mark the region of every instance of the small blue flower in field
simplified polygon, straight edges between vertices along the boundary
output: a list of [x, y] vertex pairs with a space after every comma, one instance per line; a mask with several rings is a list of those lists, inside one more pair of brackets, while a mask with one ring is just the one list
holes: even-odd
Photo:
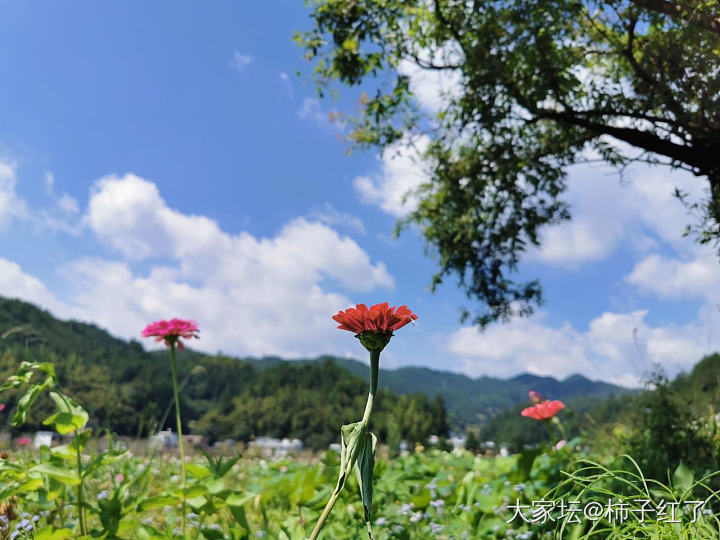
[[430, 525], [431, 531], [436, 534], [441, 531], [443, 527], [437, 523], [431, 522]]
[[414, 522], [413, 523], [420, 521], [423, 517], [423, 514], [420, 512], [414, 512], [410, 518], [410, 522]]
[[438, 508], [442, 507], [445, 503], [445, 501], [441, 499], [437, 499], [430, 502], [430, 505], [437, 509]]
[[400, 510], [400, 514], [404, 515], [408, 515], [410, 512], [414, 507], [414, 503], [410, 502], [412, 503], [407, 503], [402, 505]]
[[97, 499], [100, 500], [106, 499], [108, 496], [108, 492], [107, 490], [103, 490], [97, 495]]
[[376, 525], [381, 526], [385, 525], [387, 522], [386, 518], [382, 517], [381, 517], [376, 520]]
[[187, 518], [192, 519], [194, 519], [198, 517], [198, 514], [194, 513], [195, 512], [190, 512], [187, 516]]
[[259, 538], [263, 538], [265, 536], [265, 532], [263, 531], [257, 531], [255, 535], [255, 536]]

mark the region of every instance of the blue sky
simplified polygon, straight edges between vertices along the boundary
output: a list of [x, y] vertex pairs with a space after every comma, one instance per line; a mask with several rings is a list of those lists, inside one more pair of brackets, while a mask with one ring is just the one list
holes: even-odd
[[[612, 171], [581, 165], [570, 170], [568, 199], [577, 219], [547, 232], [543, 249], [528, 254], [520, 272], [542, 278], [547, 302], [535, 318], [492, 327], [484, 333], [458, 323], [459, 308], [468, 301], [450, 282], [432, 296], [427, 287], [435, 267], [417, 230], [392, 238], [393, 224], [413, 203], [401, 203], [402, 194], [423, 179], [423, 171], [409, 153], [356, 152], [348, 157], [327, 112], [353, 106], [359, 90], [348, 91], [340, 102], [317, 101], [300, 51], [290, 40], [294, 31], [310, 27], [303, 2], [285, 2], [281, 11], [265, 3], [216, 2], [211, 6], [172, 2], [101, 4], [86, 2], [0, 3], [0, 254], [0, 295], [19, 297], [45, 307], [58, 316], [94, 322], [121, 337], [137, 337], [146, 321], [173, 316], [197, 318], [203, 332], [197, 348], [239, 355], [278, 354], [289, 358], [329, 353], [364, 358], [365, 354], [349, 333], [336, 330], [329, 316], [355, 302], [407, 304], [421, 316], [417, 324], [398, 333], [383, 359], [387, 366], [423, 365], [471, 374], [507, 376], [526, 371], [563, 377], [574, 372], [632, 385], [654, 361], [675, 373], [717, 347], [717, 262], [712, 253], [679, 236], [689, 218], [670, 194], [676, 184], [699, 196], [704, 183], [686, 174], [638, 166], [631, 169], [623, 185]], [[415, 72], [412, 80], [420, 105], [431, 113], [438, 105], [439, 88], [453, 83]]]

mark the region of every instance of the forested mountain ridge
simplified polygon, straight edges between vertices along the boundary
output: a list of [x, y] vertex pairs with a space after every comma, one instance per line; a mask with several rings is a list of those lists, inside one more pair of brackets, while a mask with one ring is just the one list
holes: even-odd
[[[246, 440], [258, 435], [295, 436], [318, 446], [335, 439], [337, 426], [353, 420], [362, 410], [367, 390], [369, 367], [361, 361], [325, 356], [312, 359], [287, 361], [277, 357], [237, 358], [209, 355], [188, 349], [178, 355], [179, 378], [186, 381], [182, 399], [183, 415], [191, 431], [208, 435], [213, 439], [231, 437]], [[13, 372], [24, 353], [25, 343], [38, 360], [55, 362], [63, 386], [92, 412], [98, 425], [128, 435], [145, 434], [157, 428], [172, 397], [166, 350], [147, 352], [139, 341], [117, 339], [95, 325], [55, 319], [51, 314], [25, 302], [0, 298], [0, 335], [15, 327], [15, 332], [0, 341], [0, 375], [3, 379]], [[380, 386], [383, 392], [378, 401], [377, 430], [387, 436], [388, 411], [394, 411], [396, 424], [403, 437], [416, 440], [447, 430], [446, 416], [453, 428], [485, 422], [500, 411], [526, 401], [528, 390], [532, 388], [553, 399], [567, 400], [580, 395], [600, 398], [624, 392], [622, 388], [590, 380], [578, 375], [559, 381], [552, 378], [523, 374], [507, 380], [488, 377], [473, 379], [464, 375], [421, 367], [405, 367], [394, 370], [381, 369]], [[172, 426], [172, 414], [164, 425]], [[42, 419], [41, 411], [35, 415], [35, 421]]]
[[[572, 375], [563, 380], [524, 373], [508, 379], [495, 378], [486, 376], [474, 379], [462, 374], [436, 370], [424, 367], [403, 367], [393, 370], [380, 369], [380, 384], [394, 392], [402, 394], [419, 392], [431, 396], [438, 395], [442, 397], [446, 405], [451, 423], [456, 426], [460, 425], [483, 423], [499, 412], [515, 405], [527, 402], [529, 389], [533, 389], [550, 399], [568, 400], [579, 397], [591, 397], [603, 399], [613, 395], [621, 395], [627, 393], [627, 389], [608, 383], [591, 380], [581, 375]], [[358, 361], [338, 358], [335, 361], [356, 375], [368, 377], [369, 367]]]
[[[204, 354], [187, 350], [178, 354], [178, 373], [183, 389], [181, 403], [185, 429], [214, 439], [233, 438], [245, 441], [261, 435], [301, 438], [309, 447], [320, 448], [339, 439], [338, 426], [356, 420], [363, 412], [369, 383], [329, 360], [321, 362], [285, 362], [245, 360]], [[164, 414], [173, 397], [167, 351], [147, 352], [139, 342], [119, 340], [93, 324], [58, 320], [49, 313], [22, 301], [0, 297], [0, 382], [15, 372], [27, 349], [36, 360], [53, 362], [63, 389], [89, 410], [95, 428], [106, 427], [122, 435], [146, 435], [158, 428], [174, 426], [171, 415]], [[423, 441], [431, 434], [442, 434], [448, 431], [444, 403], [421, 394], [398, 396], [383, 388], [377, 396], [373, 430], [383, 439], [394, 438]], [[29, 417], [26, 429], [38, 429], [49, 410], [49, 404], [40, 400]], [[7, 427], [18, 393], [8, 390], [0, 399], [8, 407], [0, 419]]]

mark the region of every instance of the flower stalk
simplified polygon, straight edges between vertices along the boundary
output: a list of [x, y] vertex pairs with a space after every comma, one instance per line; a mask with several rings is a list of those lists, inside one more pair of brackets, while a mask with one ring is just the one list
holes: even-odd
[[369, 540], [373, 539], [371, 527], [372, 481], [377, 437], [368, 431], [378, 385], [380, 355], [393, 336], [393, 332], [418, 318], [405, 306], [389, 307], [388, 302], [368, 307], [364, 304], [359, 304], [354, 308], [341, 311], [332, 317], [339, 324], [338, 329], [354, 332], [355, 336], [370, 353], [370, 387], [362, 421], [341, 426], [341, 459], [339, 476], [335, 489], [311, 533], [309, 540], [316, 540], [343, 489], [348, 476], [354, 468], [357, 475]]
[[74, 441], [75, 441], [78, 474], [79, 481], [77, 486], [78, 514], [81, 532], [83, 536], [87, 536], [87, 528], [83, 497], [83, 486], [84, 476], [82, 470], [82, 461], [79, 437], [78, 429], [74, 429]]
[[174, 318], [169, 320], [161, 320], [148, 324], [141, 333], [142, 337], [154, 337], [156, 342], [163, 342], [170, 350], [171, 367], [176, 419], [176, 425], [178, 441], [179, 456], [181, 464], [181, 490], [182, 512], [182, 532], [184, 538], [186, 529], [186, 470], [184, 449], [182, 437], [182, 425], [179, 398], [179, 393], [176, 363], [176, 348], [181, 350], [185, 347], [180, 339], [198, 338], [199, 330], [196, 321]]
[[186, 479], [185, 458], [182, 434], [181, 415], [180, 410], [176, 363], [175, 343], [173, 340], [170, 346], [171, 366], [173, 387], [175, 407], [178, 444], [179, 455], [181, 464], [181, 478], [182, 500], [182, 530], [184, 536], [186, 528], [186, 504], [185, 497]]
[[[362, 420], [360, 422], [363, 432], [367, 432], [367, 428], [370, 420], [379, 379], [379, 366], [380, 350], [370, 351], [370, 387], [366, 404]], [[342, 485], [339, 489], [335, 489], [316, 524], [308, 540], [316, 540], [325, 522], [329, 516], [342, 490]], [[368, 530], [371, 539], [372, 537], [369, 529]]]

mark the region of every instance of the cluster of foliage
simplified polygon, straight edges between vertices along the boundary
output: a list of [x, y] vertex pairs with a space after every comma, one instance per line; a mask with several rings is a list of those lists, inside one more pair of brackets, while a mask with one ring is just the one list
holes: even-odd
[[[619, 396], [612, 395], [604, 399], [597, 397], [581, 397], [568, 400], [566, 409], [563, 413], [563, 423], [568, 437], [585, 436], [618, 424], [620, 421], [630, 422], [631, 411], [636, 399], [635, 394], [627, 392]], [[519, 404], [495, 415], [479, 429], [479, 438], [483, 441], [495, 441], [506, 443], [510, 451], [519, 451], [527, 445], [533, 445], [546, 441], [548, 437], [546, 430], [537, 422], [521, 417], [520, 412], [527, 404]]]
[[[654, 500], [682, 501], [705, 496], [687, 469], [676, 471], [669, 485], [645, 481], [633, 464], [625, 459], [608, 458], [605, 463], [579, 461], [585, 457], [574, 442], [559, 451], [543, 448], [508, 457], [482, 458], [467, 452], [420, 451], [377, 461], [374, 473], [373, 529], [377, 540], [431, 538], [442, 540], [473, 539], [632, 538], [717, 539], [715, 515], [702, 514], [695, 524], [683, 517], [680, 523], [645, 522], [616, 523], [612, 517], [576, 524], [550, 521], [533, 523], [514, 517], [513, 505], [529, 506], [540, 499], [597, 501], [644, 496]], [[194, 457], [187, 466], [191, 481], [187, 491], [188, 523], [184, 537], [180, 531], [179, 464], [175, 457], [141, 457], [117, 450], [109, 457], [90, 440], [83, 454], [88, 538], [159, 540], [168, 538], [229, 539], [277, 538], [283, 540], [305, 540], [332, 489], [339, 464], [339, 454], [329, 451], [313, 463], [289, 457], [271, 459]], [[72, 463], [63, 461], [61, 450], [44, 448], [37, 452], [17, 451], [0, 463], [0, 475], [4, 488], [0, 496], [13, 518], [0, 538], [9, 538], [12, 531], [20, 531], [15, 539], [58, 540], [81, 538], [76, 493], [77, 480]], [[363, 512], [356, 480], [351, 476], [338, 504], [338, 508], [319, 538], [355, 538], [363, 526]], [[103, 461], [103, 466], [90, 468], [90, 464]]]
[[[581, 436], [593, 445], [595, 451], [626, 452], [634, 458], [646, 477], [665, 482], [669, 473], [686, 466], [700, 476], [717, 471], [717, 457], [720, 453], [720, 417], [718, 407], [720, 400], [720, 353], [704, 357], [689, 373], [680, 373], [672, 382], [660, 371], [654, 372], [641, 392], [600, 400], [595, 398], [571, 401], [561, 417], [568, 437]], [[546, 441], [548, 436], [542, 425], [520, 416], [521, 405], [496, 415], [480, 432], [480, 439], [507, 442], [511, 451], [519, 451], [526, 446]], [[720, 480], [714, 478], [707, 483], [720, 489]]]

